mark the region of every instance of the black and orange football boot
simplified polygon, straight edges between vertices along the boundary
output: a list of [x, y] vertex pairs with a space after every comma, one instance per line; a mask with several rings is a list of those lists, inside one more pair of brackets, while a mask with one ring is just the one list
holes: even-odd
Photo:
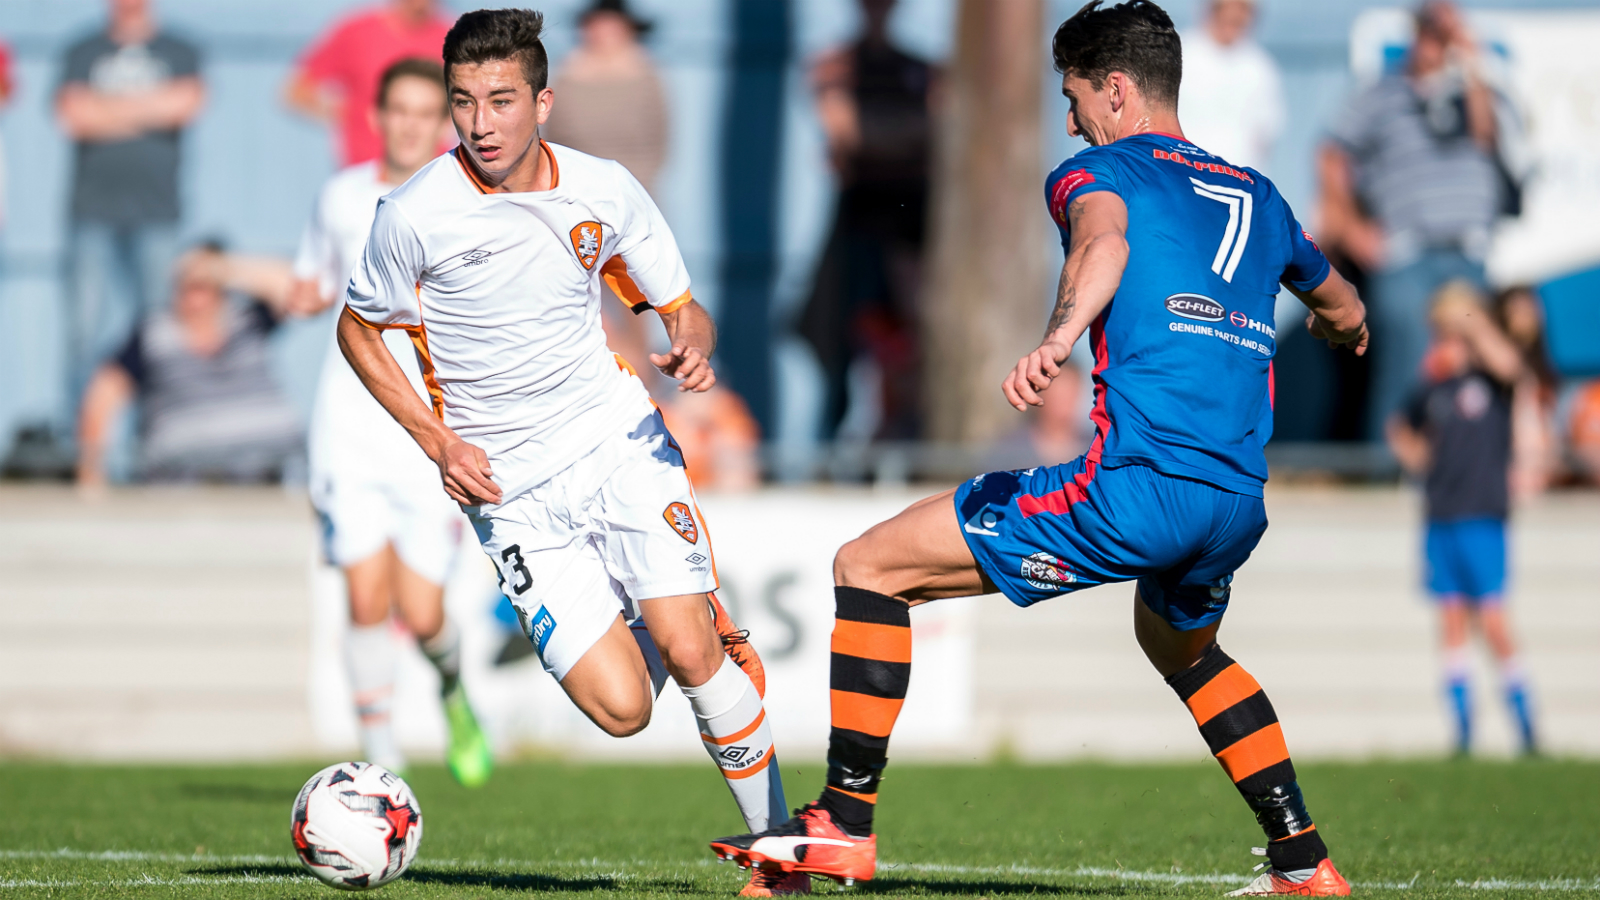
[[816, 802], [801, 809], [787, 822], [761, 833], [732, 836], [711, 841], [711, 848], [721, 859], [734, 861], [742, 867], [752, 867], [785, 873], [801, 873], [828, 877], [846, 886], [874, 878], [876, 858], [876, 835], [861, 838], [849, 835], [838, 826], [831, 815]]
[[749, 631], [739, 629], [728, 614], [714, 593], [707, 594], [713, 618], [714, 628], [727, 655], [744, 671], [754, 684], [760, 697], [764, 700], [766, 684], [764, 666], [759, 656], [749, 641]]

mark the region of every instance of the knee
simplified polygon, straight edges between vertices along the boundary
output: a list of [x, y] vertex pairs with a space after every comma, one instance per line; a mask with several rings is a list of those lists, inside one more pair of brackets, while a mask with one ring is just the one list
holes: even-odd
[[872, 537], [869, 533], [846, 543], [836, 554], [833, 567], [835, 585], [878, 590], [881, 582], [881, 568], [875, 564], [876, 554], [874, 550]]
[[350, 616], [352, 623], [358, 626], [369, 626], [381, 623], [388, 617], [390, 610], [389, 596], [385, 590], [372, 590], [352, 583], [349, 587], [348, 595]]
[[590, 718], [610, 736], [620, 738], [633, 736], [646, 728], [651, 721], [652, 705], [647, 702], [625, 705], [620, 704], [596, 711]]

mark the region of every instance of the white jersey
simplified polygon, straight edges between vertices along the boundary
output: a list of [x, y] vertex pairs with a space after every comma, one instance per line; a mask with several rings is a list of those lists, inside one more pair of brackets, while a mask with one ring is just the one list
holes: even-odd
[[[418, 484], [430, 482], [442, 494], [437, 468], [382, 406], [372, 397], [343, 356], [331, 331], [320, 376], [309, 436], [313, 499], [332, 490], [328, 482], [354, 466], [368, 470], [365, 475], [389, 482]], [[369, 162], [345, 168], [331, 177], [319, 194], [311, 220], [302, 236], [293, 270], [299, 278], [317, 281], [324, 296], [337, 293], [347, 282], [362, 253], [380, 199], [394, 187], [381, 181], [379, 163]], [[427, 397], [421, 366], [405, 332], [384, 335], [392, 353], [420, 395]]]
[[373, 328], [407, 330], [417, 346], [435, 411], [452, 430], [485, 451], [506, 502], [555, 475], [649, 412], [648, 396], [638, 378], [622, 370], [607, 345], [600, 323], [601, 298], [606, 284], [637, 312], [652, 307], [668, 313], [691, 301], [689, 278], [672, 233], [649, 195], [623, 166], [561, 146], [544, 144], [554, 166], [552, 190], [495, 194], [479, 183], [458, 150], [438, 157], [380, 202], [366, 250], [349, 284], [347, 305], [358, 320]]

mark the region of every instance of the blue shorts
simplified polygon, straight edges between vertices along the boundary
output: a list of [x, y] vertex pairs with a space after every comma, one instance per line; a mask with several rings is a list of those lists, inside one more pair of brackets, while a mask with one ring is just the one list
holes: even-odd
[[1505, 587], [1507, 569], [1506, 522], [1499, 518], [1479, 518], [1446, 522], [1430, 521], [1427, 526], [1425, 541], [1426, 578], [1428, 590], [1440, 599], [1463, 599], [1474, 603], [1499, 600]]
[[1262, 499], [1234, 493], [1205, 483], [1169, 476], [1140, 465], [1102, 468], [1082, 457], [1064, 465], [982, 475], [958, 487], [954, 500], [958, 521], [981, 570], [1015, 605], [1026, 606], [1070, 592], [1102, 584], [1136, 580], [1143, 603], [1177, 630], [1194, 630], [1218, 621], [1227, 609], [1234, 572], [1250, 555], [1268, 526]]

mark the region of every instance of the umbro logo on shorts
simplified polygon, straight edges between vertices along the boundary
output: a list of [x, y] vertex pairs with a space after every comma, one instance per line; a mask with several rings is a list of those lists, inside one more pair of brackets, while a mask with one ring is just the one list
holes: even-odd
[[675, 502], [668, 505], [663, 513], [663, 518], [684, 540], [695, 545], [698, 541], [698, 526], [688, 506], [681, 502]]
[[570, 232], [571, 241], [579, 262], [587, 270], [592, 270], [597, 261], [600, 250], [601, 238], [601, 226], [598, 222], [587, 221], [578, 224]]
[[486, 262], [487, 258], [492, 255], [492, 251], [479, 250], [475, 250], [466, 254], [461, 257], [465, 266], [469, 266], [480, 265]]

